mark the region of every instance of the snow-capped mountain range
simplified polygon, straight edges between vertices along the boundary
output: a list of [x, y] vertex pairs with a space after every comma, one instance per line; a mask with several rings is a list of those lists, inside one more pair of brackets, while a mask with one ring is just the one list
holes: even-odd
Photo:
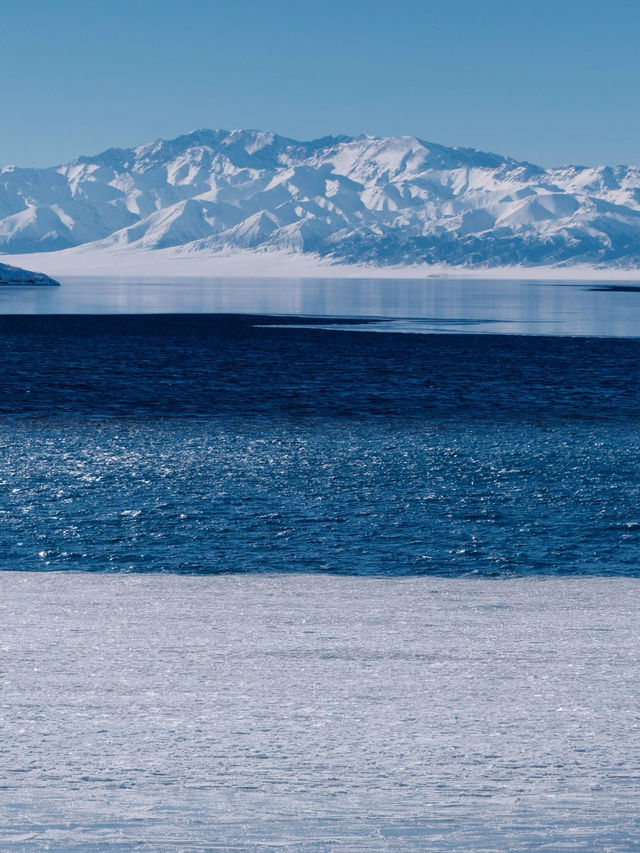
[[162, 140], [130, 149], [111, 149], [97, 156], [79, 158], [66, 165], [43, 169], [8, 167], [0, 169], [0, 253], [46, 252], [75, 246], [156, 249], [180, 246], [189, 251], [280, 250], [305, 253], [349, 263], [398, 264], [436, 263], [485, 266], [589, 263], [628, 268], [640, 263], [640, 166], [594, 167], [569, 166], [549, 169], [473, 149], [444, 147], [411, 137], [329, 137], [301, 143], [269, 132], [200, 130], [166, 142]]

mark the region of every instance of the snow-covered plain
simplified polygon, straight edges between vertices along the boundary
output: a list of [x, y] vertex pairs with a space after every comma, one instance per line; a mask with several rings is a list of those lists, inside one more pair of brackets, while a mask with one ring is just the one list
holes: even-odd
[[609, 267], [583, 263], [560, 266], [546, 265], [512, 265], [476, 267], [418, 263], [382, 265], [374, 263], [344, 263], [314, 255], [281, 250], [241, 250], [217, 252], [204, 249], [197, 250], [181, 247], [158, 249], [142, 249], [135, 247], [98, 248], [88, 245], [58, 251], [13, 255], [0, 255], [0, 259], [11, 263], [28, 265], [44, 270], [50, 275], [79, 277], [169, 280], [179, 282], [189, 278], [214, 279], [250, 278], [259, 279], [403, 279], [419, 280], [428, 279], [540, 280], [555, 281], [640, 281], [640, 267]]
[[[228, 256], [247, 274], [246, 264], [261, 263], [251, 255], [258, 250], [265, 268], [278, 266], [280, 255], [309, 256], [317, 274], [318, 263], [436, 268], [464, 267], [485, 268], [593, 265], [634, 270], [640, 265], [640, 166], [543, 168], [503, 156], [465, 148], [449, 148], [410, 137], [339, 136], [301, 142], [261, 131], [198, 130], [171, 140], [160, 140], [130, 149], [113, 149], [49, 169], [31, 169], [8, 166], [0, 169], [0, 250], [13, 255], [85, 247], [84, 260], [93, 263], [86, 253], [97, 252], [101, 262], [145, 263], [134, 254], [179, 247], [186, 256], [202, 254], [223, 266], [207, 269], [206, 275], [229, 275]], [[109, 274], [110, 270], [91, 270], [95, 274]]]
[[1, 750], [0, 848], [4, 851], [267, 851], [627, 851], [640, 849], [637, 795], [640, 778], [640, 660], [637, 643], [638, 579], [401, 580], [318, 576], [204, 576], [4, 573], [0, 574]]

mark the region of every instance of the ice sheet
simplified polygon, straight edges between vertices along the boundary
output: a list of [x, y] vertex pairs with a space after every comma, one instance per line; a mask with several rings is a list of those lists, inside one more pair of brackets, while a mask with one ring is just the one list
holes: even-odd
[[1, 749], [0, 847], [3, 851], [222, 850], [369, 851], [638, 850], [639, 722], [638, 579], [401, 580], [302, 576], [187, 577], [130, 575], [34, 574], [0, 573]]

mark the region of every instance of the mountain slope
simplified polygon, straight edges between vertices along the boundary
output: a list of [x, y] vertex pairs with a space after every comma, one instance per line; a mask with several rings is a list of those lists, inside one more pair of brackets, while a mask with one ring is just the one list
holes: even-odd
[[640, 262], [640, 167], [570, 167], [547, 169], [471, 149], [448, 148], [413, 138], [329, 137], [304, 143], [260, 131], [202, 131], [129, 149], [114, 149], [51, 169], [0, 169], [0, 253], [42, 252], [86, 244], [154, 249], [185, 245], [190, 251], [278, 250], [311, 253], [341, 261], [386, 264], [443, 263], [485, 266], [516, 264], [596, 263], [630, 267]]

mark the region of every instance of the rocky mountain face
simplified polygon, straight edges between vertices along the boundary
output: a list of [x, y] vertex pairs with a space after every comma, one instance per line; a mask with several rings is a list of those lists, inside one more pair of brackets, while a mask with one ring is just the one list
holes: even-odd
[[0, 286], [59, 286], [59, 282], [42, 273], [34, 272], [26, 270], [13, 266], [4, 264], [0, 264]]
[[640, 166], [596, 167], [569, 166], [549, 169], [472, 149], [448, 148], [413, 138], [335, 137], [299, 142], [261, 131], [202, 131], [129, 149], [112, 149], [93, 157], [81, 157], [67, 165], [45, 169], [6, 167], [0, 170], [0, 252], [17, 253], [50, 251], [85, 244], [156, 249], [180, 245], [190, 250], [286, 249], [349, 262], [388, 264], [431, 262], [485, 266], [516, 264], [595, 263], [629, 267], [640, 263]]

